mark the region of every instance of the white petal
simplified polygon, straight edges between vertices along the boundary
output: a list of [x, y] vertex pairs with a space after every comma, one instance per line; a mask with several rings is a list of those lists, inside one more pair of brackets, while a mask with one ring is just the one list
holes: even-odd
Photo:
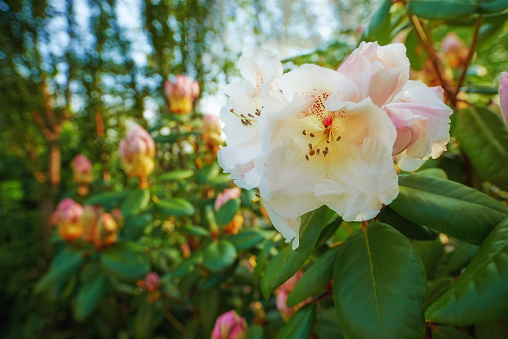
[[240, 71], [243, 77], [249, 81], [251, 85], [259, 90], [263, 82], [275, 76], [282, 75], [283, 71], [282, 66], [276, 54], [268, 50], [255, 47], [244, 50], [239, 62]]
[[299, 234], [301, 222], [301, 218], [299, 217], [292, 219], [284, 217], [274, 209], [273, 209], [269, 200], [263, 200], [263, 204], [271, 220], [273, 225], [283, 236], [286, 240], [287, 243], [293, 240], [292, 247], [293, 251], [299, 247]]

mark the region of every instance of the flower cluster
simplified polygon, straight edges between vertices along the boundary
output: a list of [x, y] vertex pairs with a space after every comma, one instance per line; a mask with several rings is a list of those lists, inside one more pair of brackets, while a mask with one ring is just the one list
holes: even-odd
[[307, 63], [283, 75], [280, 61], [273, 52], [257, 48], [247, 49], [240, 59], [239, 66], [243, 79], [226, 87], [225, 91], [230, 97], [230, 102], [220, 111], [220, 118], [225, 123], [226, 145], [218, 151], [219, 163], [226, 173], [230, 173], [236, 184], [245, 189], [258, 188], [265, 207], [273, 224], [289, 242], [294, 239], [293, 249], [299, 246], [300, 216], [325, 204], [348, 221], [362, 221], [376, 217], [383, 204], [390, 204], [398, 194], [398, 182], [393, 160], [394, 155], [403, 170], [415, 170], [429, 157], [437, 158], [444, 150], [449, 139], [449, 120], [452, 110], [443, 103], [443, 92], [441, 88], [430, 88], [421, 82], [409, 80], [409, 62], [404, 44], [392, 44], [385, 46], [363, 42], [336, 71]]
[[200, 90], [198, 82], [192, 80], [188, 77], [184, 75], [176, 75], [174, 82], [166, 81], [164, 87], [165, 93], [169, 101], [170, 109], [173, 113], [180, 114], [188, 114], [192, 110], [194, 101], [199, 95]]
[[140, 126], [136, 126], [131, 130], [127, 136], [127, 138], [121, 141], [119, 151], [122, 164], [125, 172], [128, 176], [135, 177], [139, 177], [141, 181], [146, 180], [146, 177], [153, 172], [154, 168], [155, 146], [155, 142], [149, 133]]
[[118, 229], [123, 219], [119, 210], [112, 211], [113, 217], [110, 213], [106, 213], [99, 207], [87, 205], [83, 206], [68, 198], [59, 203], [51, 218], [51, 222], [56, 226], [61, 237], [66, 241], [74, 241], [81, 237], [85, 241], [93, 244], [95, 248], [100, 249], [110, 246], [116, 241]]

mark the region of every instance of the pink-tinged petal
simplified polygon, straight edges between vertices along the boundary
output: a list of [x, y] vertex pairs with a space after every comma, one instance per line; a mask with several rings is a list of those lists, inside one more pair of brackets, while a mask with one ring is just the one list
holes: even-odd
[[270, 51], [260, 48], [254, 47], [245, 50], [242, 55], [239, 61], [239, 66], [242, 76], [255, 88], [259, 91], [263, 83], [272, 77], [282, 75], [283, 71], [282, 66], [276, 54]]
[[409, 78], [409, 61], [406, 55], [406, 47], [402, 44], [396, 43], [383, 46], [379, 46], [377, 42], [371, 43], [362, 42], [358, 48], [349, 56], [339, 68], [338, 72], [346, 76], [356, 83], [361, 93], [361, 97], [356, 102], [369, 96], [375, 105], [381, 106], [391, 101], [394, 96], [401, 90]]
[[503, 72], [501, 73], [499, 90], [500, 102], [500, 109], [504, 120], [507, 125], [508, 125], [508, 74], [507, 72]]
[[247, 327], [245, 320], [241, 317], [233, 310], [231, 310], [221, 315], [217, 320], [213, 329], [211, 337], [214, 339], [233, 339], [231, 338], [240, 339], [245, 338], [246, 331]]

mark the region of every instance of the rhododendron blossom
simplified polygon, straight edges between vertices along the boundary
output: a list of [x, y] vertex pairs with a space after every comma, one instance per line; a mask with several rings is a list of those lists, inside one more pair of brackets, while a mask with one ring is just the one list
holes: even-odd
[[83, 207], [70, 198], [67, 198], [60, 202], [51, 217], [52, 224], [56, 226], [59, 233], [62, 238], [67, 241], [74, 241], [82, 235], [83, 231]]
[[[377, 43], [362, 43], [336, 71], [308, 64], [282, 75], [273, 76], [273, 62], [255, 63], [261, 75], [264, 65], [271, 76], [257, 77], [258, 81], [265, 81], [254, 89], [252, 83], [247, 82], [251, 90], [250, 95], [239, 96], [241, 85], [229, 86], [238, 94], [221, 112], [228, 145], [220, 155], [219, 162], [226, 172], [230, 172], [241, 188], [258, 187], [265, 207], [273, 224], [292, 245], [294, 250], [299, 244], [300, 216], [323, 205], [335, 211], [346, 221], [363, 221], [375, 217], [383, 206], [392, 202], [398, 196], [398, 182], [392, 156], [397, 155], [402, 169], [416, 169], [426, 158], [439, 156], [444, 150], [449, 138], [449, 116], [452, 111], [443, 102], [442, 89], [428, 87], [421, 82], [409, 81], [409, 63], [404, 45], [398, 43], [379, 47]], [[248, 113], [255, 109], [258, 117], [254, 119]], [[254, 50], [249, 50], [241, 57], [252, 56]]]
[[261, 89], [265, 82], [270, 81], [274, 77], [282, 74], [282, 66], [274, 53], [263, 49], [252, 48], [245, 51], [239, 61], [239, 66], [243, 79], [227, 86], [224, 91], [231, 98], [229, 104], [223, 107], [220, 113], [220, 118], [225, 124], [223, 131], [226, 135], [226, 147], [221, 148], [217, 154], [219, 163], [225, 173], [229, 173], [237, 186], [247, 189], [259, 186], [260, 176], [255, 169], [255, 161], [262, 153], [259, 131], [257, 124], [263, 108], [263, 101], [261, 97]]
[[173, 113], [182, 114], [188, 114], [192, 110], [194, 101], [199, 95], [200, 90], [198, 82], [193, 80], [188, 77], [184, 75], [176, 75], [174, 82], [166, 81], [164, 87], [165, 93], [168, 98], [170, 109]]
[[508, 73], [506, 72], [502, 72], [501, 74], [499, 90], [500, 102], [500, 109], [504, 120], [507, 125], [508, 125]]
[[217, 320], [213, 329], [211, 337], [213, 339], [242, 339], [246, 338], [246, 334], [247, 326], [246, 321], [241, 317], [233, 310], [231, 310], [221, 315]]
[[126, 139], [121, 141], [119, 150], [122, 163], [125, 173], [129, 176], [142, 178], [146, 178], [154, 169], [155, 145], [154, 141], [150, 134], [140, 126], [135, 126], [129, 133]]
[[90, 160], [83, 154], [78, 154], [73, 160], [71, 164], [73, 171], [73, 180], [77, 183], [83, 184], [87, 184], [93, 181], [92, 170], [92, 164]]

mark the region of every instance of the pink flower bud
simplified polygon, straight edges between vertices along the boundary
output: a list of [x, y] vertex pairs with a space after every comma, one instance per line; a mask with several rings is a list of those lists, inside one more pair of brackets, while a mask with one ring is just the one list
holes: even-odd
[[199, 95], [200, 90], [198, 81], [193, 81], [188, 77], [184, 75], [176, 75], [174, 82], [166, 81], [165, 84], [165, 93], [169, 100], [170, 108], [173, 113], [182, 114], [188, 114], [192, 110], [194, 101]]
[[227, 202], [232, 199], [236, 199], [241, 197], [241, 192], [240, 188], [236, 187], [234, 188], [226, 189], [222, 192], [224, 193], [219, 193], [215, 201], [214, 206], [215, 210], [217, 211]]
[[466, 60], [468, 51], [463, 42], [456, 33], [450, 31], [442, 41], [441, 48], [443, 52], [447, 58], [449, 62], [451, 67], [458, 67]]
[[159, 287], [160, 283], [160, 279], [157, 273], [153, 272], [149, 272], [143, 281], [141, 285], [142, 288], [150, 292], [153, 292]]
[[285, 283], [278, 287], [275, 293], [276, 295], [276, 304], [277, 308], [281, 313], [283, 317], [286, 321], [300, 308], [309, 302], [310, 302], [311, 298], [306, 299], [306, 300], [294, 307], [287, 306], [287, 299], [290, 293], [293, 289], [299, 280], [302, 278], [303, 274], [301, 271], [297, 271], [290, 279], [288, 279]]
[[211, 148], [216, 147], [222, 144], [223, 142], [221, 138], [221, 125], [219, 117], [215, 115], [211, 114], [205, 114], [204, 118], [203, 131], [202, 137], [204, 142]]
[[213, 339], [242, 339], [246, 338], [246, 333], [247, 325], [245, 320], [241, 317], [233, 310], [232, 310], [221, 315], [217, 320], [213, 329], [211, 337]]
[[501, 74], [499, 90], [500, 102], [500, 109], [504, 120], [507, 125], [508, 125], [508, 73], [506, 72], [502, 72]]
[[80, 237], [83, 232], [83, 210], [82, 206], [71, 199], [67, 198], [59, 203], [56, 209], [51, 217], [51, 222], [56, 226], [61, 237], [66, 241], [73, 241]]
[[140, 126], [135, 126], [129, 133], [126, 139], [121, 141], [119, 151], [123, 167], [125, 172], [128, 176], [135, 177], [145, 178], [154, 170], [155, 145], [154, 141], [150, 134]]

